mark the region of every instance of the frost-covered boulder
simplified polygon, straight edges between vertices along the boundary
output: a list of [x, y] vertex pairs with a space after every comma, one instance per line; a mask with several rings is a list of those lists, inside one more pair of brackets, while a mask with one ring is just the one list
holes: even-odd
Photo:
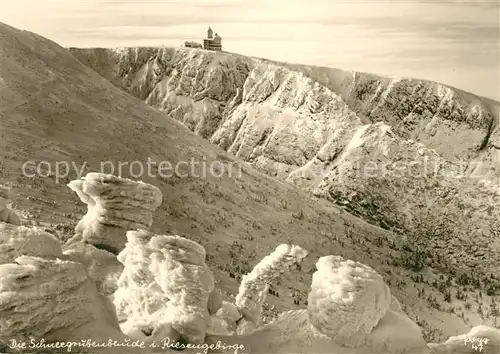
[[[430, 350], [420, 335], [415, 337], [415, 330], [407, 331], [417, 325], [396, 319], [391, 315], [380, 322], [369, 335], [365, 344], [357, 347], [347, 347], [335, 341], [318, 331], [310, 322], [307, 310], [294, 310], [282, 313], [275, 321], [243, 335], [212, 335], [207, 338], [208, 343], [214, 343], [218, 341], [234, 345], [240, 345], [249, 353], [298, 353], [307, 354], [311, 353], [360, 354], [430, 354]], [[390, 311], [394, 314], [400, 315]]]
[[38, 340], [44, 339], [46, 342], [79, 340], [91, 338], [95, 340], [123, 339], [124, 337], [120, 331], [113, 306], [106, 298], [98, 293], [95, 284], [89, 277], [84, 266], [79, 263], [57, 259], [51, 260], [35, 257], [21, 256], [16, 259], [14, 263], [0, 265], [0, 342], [7, 343], [13, 339], [29, 342], [31, 338]]
[[161, 191], [156, 187], [148, 184], [106, 174], [96, 173], [88, 173], [85, 177], [70, 182], [68, 186], [77, 193], [80, 198], [88, 207], [87, 213], [78, 224], [75, 230], [77, 234], [81, 234], [85, 242], [92, 244], [98, 248], [105, 249], [112, 253], [117, 254], [124, 248], [126, 240], [126, 230], [147, 229], [151, 226], [153, 213], [161, 203], [162, 199]]
[[[221, 300], [218, 310], [212, 316], [211, 323], [208, 330], [212, 335], [216, 334], [221, 335], [228, 334], [241, 335], [252, 332], [259, 326], [261, 318], [262, 306], [265, 300], [269, 284], [283, 273], [292, 265], [301, 262], [308, 252], [298, 246], [294, 246], [282, 244], [270, 255], [266, 257], [254, 267], [251, 273], [244, 275], [238, 293], [235, 300], [235, 304]], [[211, 294], [209, 301], [210, 308], [218, 300]]]
[[0, 185], [0, 222], [8, 223], [15, 225], [21, 225], [21, 221], [15, 212], [7, 207], [8, 202], [11, 198], [11, 193], [9, 189], [5, 187]]
[[124, 270], [118, 281], [118, 289], [114, 297], [114, 301], [120, 320], [124, 321], [122, 325], [123, 330], [131, 336], [140, 338], [146, 336], [157, 338], [168, 336], [176, 336], [181, 340], [191, 343], [203, 343], [206, 331], [210, 323], [210, 315], [208, 309], [208, 302], [210, 295], [214, 289], [214, 277], [205, 262], [205, 249], [197, 243], [178, 236], [158, 236], [145, 231], [141, 230], [127, 232], [128, 241], [126, 247], [118, 256], [118, 260], [124, 264]]
[[254, 328], [260, 324], [262, 310], [262, 306], [265, 300], [269, 285], [274, 279], [278, 277], [292, 265], [301, 262], [307, 255], [307, 251], [298, 246], [292, 245], [282, 244], [270, 255], [261, 260], [249, 274], [243, 276], [238, 295], [236, 296], [235, 303], [244, 318], [243, 326], [247, 322], [253, 322]]
[[117, 260], [122, 263], [124, 268], [117, 282], [118, 289], [114, 295], [114, 302], [119, 320], [122, 322], [122, 327], [127, 335], [136, 336], [151, 335], [156, 324], [158, 314], [165, 310], [166, 306], [169, 301], [155, 279], [149, 268], [151, 261], [150, 257], [152, 250], [149, 242], [154, 235], [147, 231], [130, 231], [126, 233], [128, 241], [124, 250], [118, 255]]
[[429, 346], [434, 354], [445, 354], [458, 353], [469, 354], [477, 353], [496, 354], [500, 352], [500, 329], [493, 328], [484, 325], [480, 325], [472, 328], [469, 333], [451, 337], [444, 342], [439, 344], [435, 343], [430, 343]]
[[53, 235], [42, 230], [36, 227], [31, 228], [0, 222], [0, 264], [11, 263], [18, 257], [22, 255], [31, 256], [36, 256], [53, 259], [62, 257], [62, 251], [60, 243]]
[[161, 203], [162, 195], [159, 189], [155, 186], [110, 175], [95, 173], [90, 173], [81, 179], [70, 182], [68, 186], [77, 193], [81, 200], [88, 205], [87, 213], [78, 224], [75, 229], [76, 234], [63, 247], [65, 256], [69, 259], [84, 264], [87, 268], [91, 277], [96, 283], [100, 292], [106, 295], [110, 295], [116, 291], [117, 287], [116, 283], [123, 269], [123, 264], [118, 261], [116, 255], [124, 248], [127, 230], [139, 228], [146, 229], [152, 225], [152, 214]]
[[381, 354], [407, 354], [430, 354], [419, 327], [403, 313], [379, 274], [369, 267], [357, 262], [347, 261], [337, 256], [321, 257], [317, 264], [317, 271], [313, 276], [313, 282], [307, 310], [295, 310], [282, 313], [271, 323], [248, 332], [210, 335], [207, 341], [212, 342], [218, 341], [235, 344], [240, 343], [249, 353], [292, 353]]
[[391, 299], [390, 290], [380, 275], [371, 268], [363, 264], [349, 260], [345, 260], [339, 256], [328, 256], [320, 258], [316, 265], [317, 270], [313, 275], [311, 290], [308, 299], [308, 310], [311, 323], [322, 333], [331, 338], [336, 342], [347, 347], [356, 347], [365, 343], [368, 335], [382, 318], [390, 307]]
[[208, 310], [208, 299], [214, 288], [214, 277], [205, 262], [206, 254], [204, 248], [195, 242], [178, 236], [154, 236], [150, 242], [153, 252], [150, 257], [151, 261], [150, 269], [154, 276], [156, 281], [169, 300], [169, 312], [172, 328], [182, 335], [187, 342], [196, 344], [203, 343], [205, 339], [205, 334], [210, 322], [210, 316]]

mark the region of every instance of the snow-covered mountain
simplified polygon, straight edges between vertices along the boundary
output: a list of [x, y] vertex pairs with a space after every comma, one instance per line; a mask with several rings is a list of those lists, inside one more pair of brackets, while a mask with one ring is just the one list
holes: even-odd
[[492, 292], [500, 291], [498, 275], [500, 267], [500, 152], [499, 103], [438, 83], [408, 78], [389, 78], [370, 74], [284, 63], [226, 53], [209, 52], [200, 49], [172, 48], [72, 49], [71, 52], [80, 60], [120, 87], [180, 122], [199, 135], [269, 175], [292, 183], [318, 196], [329, 200], [371, 223], [407, 236], [402, 242], [420, 251], [417, 268], [431, 267], [456, 278], [463, 278], [464, 285], [480, 283], [487, 284]]

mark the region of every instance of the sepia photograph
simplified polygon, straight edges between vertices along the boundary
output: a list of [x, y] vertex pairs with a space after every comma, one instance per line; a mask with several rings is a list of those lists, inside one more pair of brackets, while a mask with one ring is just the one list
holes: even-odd
[[0, 0], [0, 354], [167, 354], [500, 354], [500, 0]]

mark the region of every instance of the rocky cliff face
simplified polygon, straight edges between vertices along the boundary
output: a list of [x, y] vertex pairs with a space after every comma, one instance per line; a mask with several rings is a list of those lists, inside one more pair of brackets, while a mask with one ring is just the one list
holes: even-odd
[[193, 49], [128, 48], [124, 49], [70, 49], [75, 56], [117, 85], [182, 123], [191, 130], [268, 174], [290, 182], [319, 196], [330, 200], [370, 222], [408, 236], [402, 242], [418, 243], [424, 259], [418, 266], [451, 269], [452, 276], [476, 266], [482, 267], [480, 279], [496, 274], [499, 267], [499, 202], [500, 130], [498, 126], [498, 103], [438, 83], [406, 78], [391, 78], [362, 73], [274, 62], [226, 53], [216, 53]]

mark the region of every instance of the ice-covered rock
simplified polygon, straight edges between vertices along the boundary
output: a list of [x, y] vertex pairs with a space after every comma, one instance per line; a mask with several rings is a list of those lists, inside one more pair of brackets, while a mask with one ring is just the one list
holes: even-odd
[[310, 320], [314, 327], [341, 345], [348, 347], [356, 347], [366, 343], [368, 335], [384, 316], [389, 308], [391, 301], [391, 295], [388, 287], [381, 276], [371, 268], [363, 264], [349, 260], [345, 260], [339, 256], [328, 256], [320, 258], [316, 264], [317, 270], [313, 275], [311, 290], [308, 299], [308, 311]]
[[235, 303], [245, 320], [251, 322], [257, 327], [260, 323], [262, 308], [268, 289], [269, 284], [278, 277], [292, 265], [301, 262], [307, 255], [307, 251], [298, 246], [292, 245], [282, 244], [270, 255], [261, 260], [249, 274], [243, 276], [238, 295], [236, 296]]
[[0, 265], [0, 342], [7, 343], [13, 339], [28, 342], [33, 338], [38, 341], [43, 339], [47, 342], [56, 341], [76, 341], [90, 338], [94, 340], [123, 339], [124, 337], [120, 331], [113, 306], [106, 298], [98, 293], [95, 285], [88, 275], [84, 266], [79, 263], [57, 259], [51, 260], [36, 257], [22, 256], [16, 259], [14, 263]]
[[224, 335], [220, 334], [208, 336], [207, 340], [210, 344], [218, 341], [243, 347], [249, 353], [300, 353], [307, 354], [311, 353], [360, 354], [430, 354], [430, 350], [423, 339], [419, 327], [407, 317], [389, 310], [371, 332], [366, 336], [366, 343], [356, 347], [347, 347], [320, 332], [311, 324], [307, 310], [292, 310], [280, 314], [276, 320], [251, 332], [240, 335], [228, 334]]
[[0, 222], [8, 223], [15, 225], [21, 225], [21, 221], [15, 212], [7, 207], [8, 202], [11, 198], [11, 193], [9, 189], [5, 187], [0, 185]]
[[406, 314], [389, 309], [373, 329], [367, 336], [365, 346], [370, 349], [370, 352], [377, 353], [410, 353], [419, 354], [430, 353], [423, 336], [420, 327], [407, 316]]
[[206, 253], [204, 248], [195, 242], [178, 236], [154, 236], [150, 242], [152, 250], [150, 269], [154, 276], [156, 281], [169, 300], [170, 315], [172, 328], [182, 335], [187, 342], [197, 344], [204, 342], [206, 331], [210, 323], [210, 316], [208, 310], [208, 299], [214, 288], [214, 277], [205, 262]]
[[0, 264], [11, 263], [18, 257], [23, 255], [30, 256], [35, 256], [53, 259], [62, 257], [62, 251], [60, 243], [53, 235], [42, 230], [36, 227], [31, 228], [0, 222]]
[[379, 274], [369, 267], [357, 262], [347, 261], [337, 256], [321, 257], [317, 264], [317, 271], [313, 276], [313, 282], [307, 310], [295, 310], [284, 312], [273, 322], [248, 332], [235, 334], [218, 334], [209, 336], [208, 342], [220, 341], [242, 345], [249, 353], [293, 353], [382, 354], [429, 354], [430, 352], [424, 340], [419, 327], [403, 313], [398, 311], [397, 300], [391, 296], [389, 289]]
[[484, 325], [480, 325], [472, 328], [469, 333], [451, 337], [444, 342], [439, 344], [435, 343], [429, 343], [429, 347], [431, 348], [433, 354], [453, 354], [457, 353], [470, 354], [477, 353], [496, 354], [500, 352], [500, 329], [489, 327]]
[[117, 260], [116, 255], [125, 245], [127, 231], [135, 228], [148, 229], [152, 223], [152, 214], [161, 203], [162, 195], [159, 189], [155, 186], [110, 175], [95, 173], [90, 173], [81, 179], [70, 182], [68, 186], [78, 194], [81, 200], [88, 205], [87, 213], [78, 224], [75, 229], [76, 235], [64, 245], [64, 254], [71, 260], [79, 262], [86, 266], [91, 277], [96, 283], [100, 292], [106, 295], [110, 295], [116, 291], [117, 287], [116, 283], [123, 269], [123, 264]]
[[152, 214], [161, 203], [162, 199], [161, 191], [156, 187], [148, 184], [106, 174], [96, 173], [88, 173], [85, 177], [70, 182], [68, 186], [77, 193], [80, 198], [88, 207], [87, 213], [77, 225], [75, 231], [83, 236], [83, 240], [99, 248], [104, 249], [112, 253], [117, 254], [124, 248], [126, 240], [126, 230], [147, 229], [152, 225]]
[[208, 303], [210, 295], [214, 289], [214, 277], [205, 262], [205, 249], [197, 243], [178, 236], [162, 236], [154, 235], [146, 231], [141, 230], [127, 232], [128, 241], [125, 249], [119, 254], [118, 259], [124, 266], [124, 270], [118, 281], [118, 289], [114, 297], [114, 301], [120, 320], [124, 320], [122, 327], [126, 333], [132, 336], [150, 336], [154, 338], [160, 338], [166, 334], [179, 336], [182, 340], [196, 344], [203, 343], [206, 331], [210, 323], [210, 315], [208, 309]]
[[151, 261], [150, 257], [152, 250], [149, 242], [154, 235], [148, 231], [127, 231], [127, 238], [128, 240], [125, 248], [120, 253], [117, 258], [124, 268], [117, 282], [118, 288], [114, 295], [114, 302], [119, 320], [121, 322], [126, 334], [134, 336], [138, 333], [142, 332], [148, 334], [152, 334], [156, 324], [158, 314], [165, 310], [169, 300], [157, 283], [149, 268]]

